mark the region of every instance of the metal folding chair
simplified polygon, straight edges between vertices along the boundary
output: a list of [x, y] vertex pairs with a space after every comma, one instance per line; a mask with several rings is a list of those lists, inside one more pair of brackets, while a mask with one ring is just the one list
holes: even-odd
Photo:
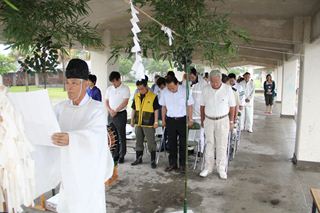
[[167, 157], [166, 148], [165, 133], [164, 135], [166, 128], [164, 127], [162, 131], [162, 135], [160, 140], [158, 144], [160, 145], [157, 148], [157, 152], [158, 152], [156, 160], [157, 165], [158, 164], [161, 152], [162, 147], [164, 147], [164, 151], [163, 151], [166, 159]]

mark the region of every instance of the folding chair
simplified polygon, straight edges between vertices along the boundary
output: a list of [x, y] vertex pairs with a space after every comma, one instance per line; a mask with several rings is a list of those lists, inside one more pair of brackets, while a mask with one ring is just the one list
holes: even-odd
[[[162, 147], [164, 147], [164, 154], [166, 159], [167, 157], [166, 148], [166, 144], [165, 133], [164, 135], [166, 128], [164, 127], [162, 131], [161, 138], [158, 144], [160, 145], [157, 148], [158, 156], [157, 154], [156, 163], [158, 164], [161, 152]], [[161, 128], [162, 130], [162, 127]]]

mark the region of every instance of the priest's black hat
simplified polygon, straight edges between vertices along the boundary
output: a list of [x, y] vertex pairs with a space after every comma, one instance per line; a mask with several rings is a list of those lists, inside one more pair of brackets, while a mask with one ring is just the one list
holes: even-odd
[[88, 80], [89, 76], [89, 69], [87, 64], [84, 60], [78, 59], [71, 59], [68, 64], [66, 70], [66, 74], [65, 74], [67, 79], [72, 78]]

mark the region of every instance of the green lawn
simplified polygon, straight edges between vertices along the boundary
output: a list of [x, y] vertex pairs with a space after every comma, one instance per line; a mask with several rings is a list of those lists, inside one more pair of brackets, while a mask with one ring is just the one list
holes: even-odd
[[135, 83], [131, 82], [124, 82], [124, 84], [128, 86], [130, 90], [131, 93], [133, 94], [137, 87], [136, 87]]
[[[63, 89], [62, 87], [57, 87], [59, 88], [47, 88], [49, 95], [50, 99], [53, 100], [57, 101], [58, 100], [63, 100], [67, 98], [67, 94]], [[24, 92], [26, 91], [26, 87], [24, 86], [13, 86], [9, 88], [9, 92]], [[135, 93], [136, 87], [135, 83], [131, 83], [125, 82], [125, 83], [130, 89], [131, 94]], [[29, 86], [29, 91], [34, 91], [41, 90], [44, 88], [40, 87], [34, 86]]]
[[[67, 98], [67, 94], [64, 90], [63, 92], [63, 88], [59, 87], [60, 88], [47, 88], [49, 95], [50, 99], [55, 100], [62, 100]], [[9, 92], [24, 92], [26, 91], [26, 87], [24, 86], [14, 86], [9, 88]], [[34, 91], [41, 90], [44, 88], [40, 88], [36, 86], [30, 86], [29, 89], [29, 91]]]

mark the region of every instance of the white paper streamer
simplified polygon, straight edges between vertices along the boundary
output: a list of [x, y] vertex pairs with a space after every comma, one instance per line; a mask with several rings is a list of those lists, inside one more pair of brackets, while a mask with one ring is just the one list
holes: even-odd
[[135, 73], [135, 76], [136, 80], [140, 80], [145, 78], [145, 70], [144, 66], [142, 62], [142, 58], [140, 54], [136, 54], [136, 59], [132, 67], [132, 69]]
[[174, 39], [172, 34], [172, 30], [169, 28], [165, 26], [163, 26], [162, 25], [161, 30], [165, 32], [164, 33], [168, 36], [169, 42], [169, 46], [172, 46], [172, 42]]
[[137, 15], [138, 13], [139, 15], [139, 11], [135, 9], [134, 5], [133, 4], [131, 0], [130, 2], [132, 19], [131, 17], [130, 21], [132, 25], [132, 26], [131, 30], [133, 34], [133, 41], [134, 45], [131, 50], [131, 52], [135, 53], [135, 57], [136, 57], [135, 61], [132, 67], [132, 71], [134, 71], [136, 80], [140, 80], [145, 78], [145, 70], [144, 66], [142, 62], [142, 58], [140, 54], [141, 50], [140, 41], [137, 34], [141, 32], [141, 30], [138, 25], [139, 19]]

